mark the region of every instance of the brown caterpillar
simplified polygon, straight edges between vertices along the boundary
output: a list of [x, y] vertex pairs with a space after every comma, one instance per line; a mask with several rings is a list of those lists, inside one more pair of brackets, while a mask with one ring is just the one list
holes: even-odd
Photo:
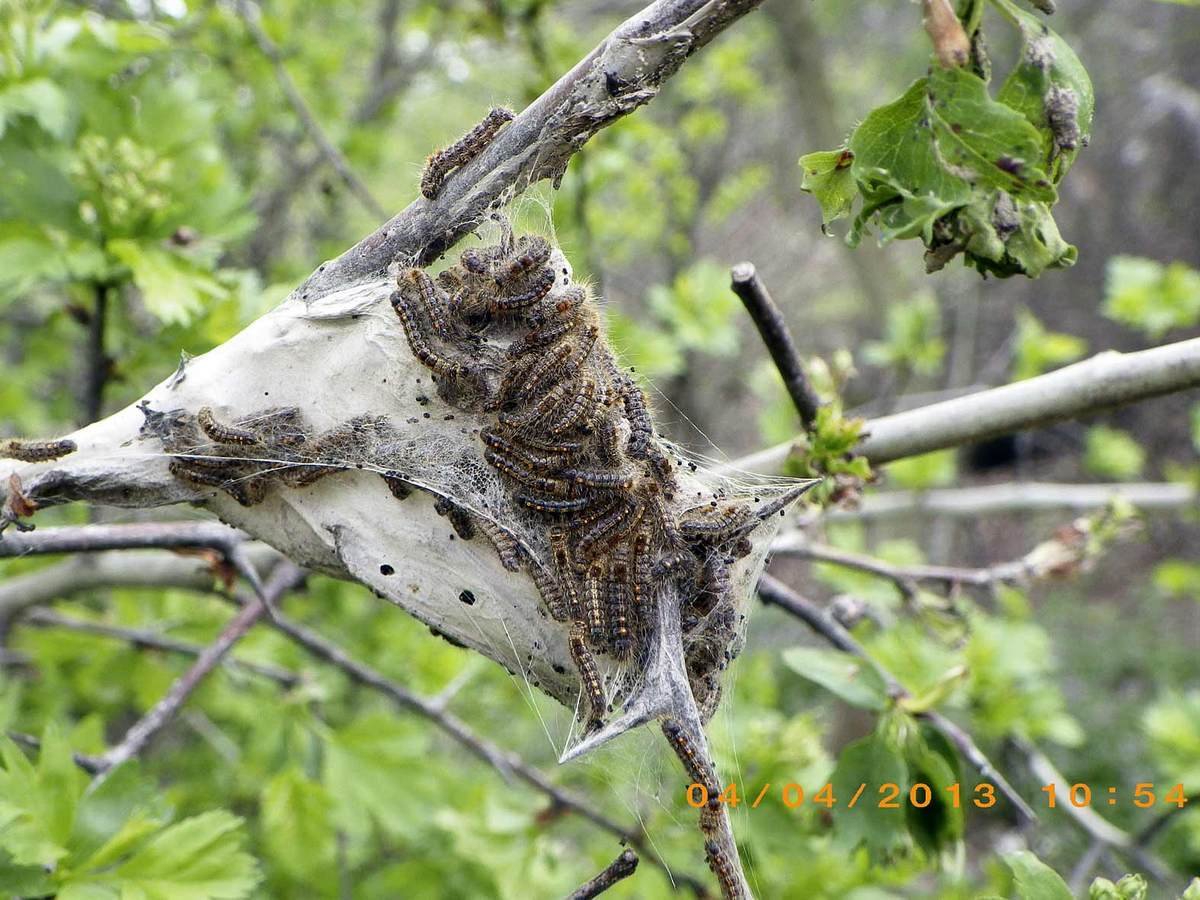
[[543, 268], [532, 280], [526, 289], [517, 293], [501, 294], [493, 297], [489, 305], [494, 313], [509, 313], [523, 309], [539, 301], [550, 291], [554, 284], [555, 278], [554, 272], [548, 268]]
[[[502, 285], [513, 282], [521, 278], [546, 264], [551, 254], [551, 246], [545, 239], [538, 236], [521, 239], [525, 249], [517, 256], [509, 260], [498, 267], [494, 275], [496, 283]], [[551, 271], [551, 283], [555, 280]]]
[[579, 512], [588, 508], [595, 501], [590, 497], [583, 497], [568, 499], [541, 498], [525, 494], [519, 494], [514, 498], [525, 508], [544, 513], [555, 515], [562, 515]]
[[516, 538], [506, 529], [484, 515], [477, 515], [473, 517], [474, 522], [485, 535], [494, 547], [502, 564], [506, 570], [515, 572], [520, 570], [522, 555], [522, 550]]
[[76, 443], [69, 439], [62, 439], [50, 441], [26, 441], [15, 439], [11, 439], [0, 445], [0, 456], [30, 463], [54, 460], [74, 452], [77, 448]]
[[547, 469], [553, 470], [563, 462], [559, 453], [547, 452], [539, 452], [525, 445], [512, 442], [496, 430], [485, 428], [480, 435], [485, 444], [493, 450], [513, 459], [530, 470]]
[[591, 558], [598, 545], [602, 545], [618, 538], [630, 527], [635, 524], [641, 513], [639, 505], [623, 497], [615, 506], [612, 511], [600, 519], [583, 533], [577, 545], [579, 554], [585, 558]]
[[590, 727], [601, 723], [607, 710], [607, 697], [593, 656], [589, 648], [581, 625], [577, 623], [569, 631], [568, 642], [569, 652], [579, 674], [581, 683], [587, 703], [587, 722]]
[[538, 475], [530, 471], [501, 451], [489, 448], [484, 451], [485, 460], [504, 475], [532, 489], [552, 496], [565, 497], [571, 493], [569, 483], [561, 479]]
[[605, 581], [605, 568], [594, 561], [588, 568], [585, 577], [585, 620], [589, 630], [589, 640], [592, 645], [602, 649], [606, 646], [608, 635], [606, 598], [604, 589]]
[[734, 864], [724, 849], [717, 841], [710, 840], [705, 843], [706, 858], [710, 869], [716, 878], [721, 888], [723, 900], [740, 900], [744, 897]]
[[625, 410], [631, 427], [628, 449], [629, 455], [639, 458], [646, 458], [653, 435], [653, 427], [644, 393], [631, 379], [625, 379], [623, 386], [623, 398]]
[[685, 539], [710, 541], [723, 539], [747, 524], [754, 512], [748, 505], [734, 505], [718, 506], [714, 505], [694, 508], [687, 511], [682, 515], [679, 524], [679, 532]]
[[682, 725], [675, 719], [665, 719], [662, 723], [662, 731], [672, 749], [683, 765], [688, 776], [694, 783], [703, 785], [711, 798], [719, 795], [720, 789], [714, 772]]
[[497, 133], [505, 124], [514, 119], [514, 114], [506, 108], [493, 108], [483, 120], [452, 145], [431, 155], [427, 160], [421, 180], [421, 194], [430, 201], [436, 198], [449, 172], [468, 163], [479, 155], [492, 141]]
[[262, 479], [253, 477], [241, 479], [223, 477], [211, 471], [193, 469], [177, 459], [172, 459], [168, 465], [169, 471], [176, 477], [199, 486], [219, 488], [227, 493], [241, 505], [247, 507], [254, 505], [264, 499], [266, 485]]
[[611, 645], [615, 656], [619, 659], [627, 659], [632, 651], [632, 639], [629, 621], [632, 589], [629, 559], [629, 548], [627, 544], [620, 544], [614, 549], [611, 558], [607, 581], [606, 600], [609, 612]]
[[583, 365], [592, 351], [600, 333], [599, 326], [591, 325], [583, 331], [576, 343], [564, 342], [562, 346], [567, 352], [546, 356], [542, 362], [550, 361], [548, 365], [539, 364], [528, 376], [525, 390], [529, 393], [535, 395], [543, 389], [560, 381], [567, 372], [573, 372]]
[[475, 535], [475, 527], [470, 512], [457, 504], [449, 498], [444, 496], [439, 496], [434, 505], [434, 509], [437, 514], [448, 518], [452, 527], [459, 538], [463, 540], [471, 540]]
[[197, 416], [197, 423], [203, 432], [208, 438], [217, 443], [247, 446], [259, 444], [259, 437], [251, 430], [222, 423], [216, 419], [211, 407], [206, 406], [199, 409]]
[[531, 567], [531, 573], [536, 587], [547, 609], [555, 620], [561, 622], [568, 621], [571, 617], [571, 608], [562, 590], [559, 578], [555, 572], [534, 562]]
[[411, 285], [420, 301], [435, 333], [442, 338], [448, 337], [451, 331], [446, 315], [449, 299], [441, 291], [424, 270], [412, 267], [401, 276]]
[[440, 355], [434, 351], [426, 340], [422, 329], [415, 316], [403, 291], [397, 290], [391, 294], [390, 301], [401, 323], [413, 355], [424, 365], [437, 374], [447, 377], [458, 377], [462, 372], [461, 364]]
[[550, 435], [555, 436], [567, 433], [578, 427], [585, 427], [595, 413], [597, 386], [595, 380], [588, 378], [578, 385], [578, 392], [571, 397], [571, 402], [545, 423]]

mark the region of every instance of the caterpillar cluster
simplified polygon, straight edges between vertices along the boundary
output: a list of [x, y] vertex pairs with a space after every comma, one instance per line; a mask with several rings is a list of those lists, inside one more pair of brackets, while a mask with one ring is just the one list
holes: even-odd
[[738, 623], [729, 595], [730, 566], [751, 548], [744, 536], [757, 521], [748, 505], [713, 501], [679, 516], [672, 509], [680, 489], [672, 463], [656, 436], [645, 394], [616, 364], [589, 292], [554, 267], [551, 244], [539, 236], [514, 237], [506, 226], [499, 244], [465, 251], [457, 263], [434, 278], [417, 267], [400, 271], [391, 301], [415, 357], [434, 373], [440, 395], [451, 404], [492, 415], [491, 423], [479, 430], [480, 453], [505, 484], [514, 505], [536, 524], [549, 550], [546, 565], [533, 573], [548, 613], [567, 628], [569, 649], [583, 688], [585, 723], [594, 728], [607, 714], [608, 695], [595, 658], [604, 655], [624, 664], [638, 661], [652, 638], [659, 587], [674, 578], [681, 587], [688, 671], [703, 715], [710, 716], [720, 697], [719, 673], [730, 657]]

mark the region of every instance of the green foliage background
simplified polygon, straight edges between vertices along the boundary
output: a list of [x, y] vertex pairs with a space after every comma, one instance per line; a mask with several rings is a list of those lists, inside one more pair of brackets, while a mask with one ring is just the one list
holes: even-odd
[[[1107, 216], [1090, 188], [1111, 158], [1098, 124], [1095, 167], [1084, 152], [1061, 205], [1082, 254], [1076, 270], [1046, 275], [1035, 294], [1019, 284], [996, 291], [954, 271], [926, 281], [909, 248], [846, 250], [820, 237], [820, 210], [802, 194], [797, 156], [852, 133], [855, 163], [835, 189], [878, 205], [907, 195], [872, 154], [870, 134], [912, 98], [924, 104], [925, 40], [909, 3], [889, 11], [822, 2], [753, 15], [685, 67], [654, 106], [604, 133], [575, 159], [559, 193], [539, 189], [514, 209], [523, 227], [550, 229], [607, 300], [611, 335], [627, 362], [654, 384], [667, 430], [700, 452], [737, 452], [795, 434], [795, 416], [726, 286], [729, 263], [753, 257], [785, 307], [831, 407], [807, 459], [814, 472], [863, 478], [870, 471], [841, 457], [858, 433], [839, 413], [884, 411], [902, 395], [1033, 376], [1104, 347], [1186, 337], [1200, 324], [1200, 249], [1158, 182], [1127, 187], [1149, 211]], [[1087, 845], [1063, 813], [1044, 810], [1029, 853], [1004, 858], [994, 846], [1014, 827], [1012, 809], [951, 809], [944, 787], [978, 777], [915, 713], [935, 707], [966, 726], [1036, 805], [1040, 784], [1023, 769], [1015, 740], [1041, 745], [1075, 781], [1131, 790], [1138, 781], [1200, 792], [1200, 579], [1194, 513], [1146, 521], [1150, 541], [1099, 555], [1076, 582], [1002, 591], [980, 606], [923, 594], [907, 601], [890, 582], [827, 564], [779, 569], [812, 595], [866, 604], [855, 634], [913, 696], [897, 705], [871, 668], [827, 649], [776, 610], [760, 610], [712, 736], [720, 762], [745, 799], [764, 784], [832, 785], [842, 801], [861, 782], [922, 780], [942, 790], [924, 813], [765, 804], [733, 815], [756, 890], [766, 898], [1068, 896], [1062, 881]], [[90, 900], [109, 897], [560, 897], [618, 854], [615, 841], [481, 764], [431, 727], [260, 628], [239, 645], [237, 656], [298, 671], [290, 690], [236, 668], [219, 669], [145, 758], [91, 791], [69, 752], [98, 753], [166, 690], [188, 661], [88, 634], [19, 625], [8, 632], [0, 684], [0, 728], [43, 736], [40, 755], [0, 745], [0, 893]], [[198, 353], [234, 335], [313, 268], [378, 225], [320, 158], [232, 4], [8, 2], [0, 7], [0, 421], [2, 434], [56, 434], [87, 418], [83, 348], [100, 315], [105, 337], [103, 409], [119, 409], [173, 369], [181, 352]], [[424, 154], [465, 130], [489, 103], [529, 101], [616, 23], [612, 10], [525, 0], [395, 3], [395, 24], [359, 3], [281, 0], [265, 5], [262, 22], [310, 107], [387, 210], [411, 200]], [[481, 733], [549, 770], [569, 719], [521, 683], [442, 641], [357, 587], [316, 578], [286, 606], [395, 680], [426, 695], [462, 683], [451, 708]], [[1021, 477], [1197, 480], [1200, 410], [1186, 401], [1043, 435], [1017, 462]], [[553, 775], [619, 821], [639, 822], [664, 856], [688, 872], [704, 868], [679, 772], [656, 740], [641, 736]], [[900, 564], [1000, 561], [1027, 552], [1062, 516], [973, 522], [962, 537], [948, 523], [828, 523], [826, 541]], [[206, 643], [228, 618], [228, 606], [206, 593], [127, 589], [85, 592], [58, 607], [73, 616]], [[1032, 176], [1022, 206], [1045, 240], [1014, 255], [978, 237], [966, 251], [983, 271], [1035, 273], [1074, 261]], [[962, 179], [939, 180], [936, 205], [900, 203], [901, 219], [858, 213], [851, 236], [931, 236], [935, 217], [975, 215]], [[1094, 59], [1098, 93], [1129, 103], [1128, 74], [1101, 51], [1140, 5], [1113, 1], [1073, 46]], [[971, 455], [946, 452], [895, 464], [882, 473], [890, 486], [922, 490], [980, 479]], [[1200, 817], [1193, 808], [1173, 818], [1157, 848], [1181, 879], [1200, 870]], [[1036, 130], [981, 99], [976, 75], [935, 71], [926, 76], [997, 117], [1040, 154]], [[1194, 11], [1163, 9], [1150, 35], [1161, 58], [1197, 24]], [[674, 893], [660, 871], [646, 864], [611, 896], [659, 897]], [[1140, 896], [1119, 863], [1092, 896]], [[1135, 831], [1150, 815], [1126, 802], [1102, 814]], [[68, 507], [39, 515], [42, 524], [84, 521], [88, 511]], [[0, 563], [0, 578], [37, 570], [46, 560]], [[1029, 40], [1032, 15], [1003, 3]], [[1017, 65], [1000, 95], [1033, 77]], [[1001, 169], [986, 189], [1014, 188]]]

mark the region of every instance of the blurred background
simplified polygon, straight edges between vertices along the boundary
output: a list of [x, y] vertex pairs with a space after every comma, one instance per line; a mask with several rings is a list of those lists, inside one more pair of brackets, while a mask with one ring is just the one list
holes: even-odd
[[[854, 124], [925, 71], [929, 48], [915, 3], [770, 0], [683, 68], [651, 105], [597, 136], [573, 161], [559, 191], [539, 186], [511, 209], [520, 227], [552, 234], [604, 301], [615, 347], [647, 379], [663, 431], [696, 454], [728, 460], [795, 435], [800, 423], [728, 279], [731, 264], [751, 260], [782, 308], [821, 386], [840, 390], [847, 413], [872, 417], [1038, 374], [1103, 350], [1133, 350], [1200, 335], [1200, 8], [1151, 0], [1063, 0], [1051, 23], [1077, 51], [1094, 79], [1098, 106], [1091, 142], [1064, 183], [1056, 217], [1063, 237], [1080, 248], [1076, 266], [1031, 279], [985, 280], [957, 265], [928, 277], [914, 245], [845, 247], [843, 221], [823, 235], [818, 204], [800, 190], [800, 154], [838, 147]], [[276, 304], [320, 262], [336, 255], [414, 199], [424, 157], [471, 127], [491, 105], [525, 106], [640, 4], [623, 0], [272, 0], [255, 7], [193, 0], [5, 3], [0, 22], [0, 436], [59, 434], [125, 406], [175, 369], [181, 353], [203, 353]], [[999, 853], [1027, 845], [1067, 878], [1090, 846], [1087, 834], [1063, 810], [1048, 810], [1020, 742], [1036, 743], [1071, 781], [1130, 792], [1137, 781], [1200, 790], [1200, 530], [1193, 500], [1153, 509], [1074, 577], [991, 594], [963, 630], [907, 613], [895, 583], [836, 566], [781, 559], [772, 570], [814, 600], [865, 610], [856, 634], [915, 693], [963, 664], [942, 708], [969, 729], [1041, 814], [1037, 829], [1020, 831], [1010, 808], [966, 812], [965, 839], [920, 840], [881, 811], [851, 831], [811, 804], [789, 810], [779, 802], [734, 814], [744, 854], [761, 897], [969, 896], [1008, 889]], [[292, 690], [222, 669], [142, 763], [180, 816], [220, 807], [236, 812], [271, 897], [546, 897], [564, 894], [620, 851], [614, 839], [478, 763], [433, 730], [315, 664], [273, 633], [253, 633], [241, 652], [306, 674]], [[1014, 482], [1003, 508], [942, 515], [897, 501], [888, 515], [843, 508], [813, 527], [821, 542], [903, 564], [986, 566], [1019, 558], [1080, 513], [1067, 502], [1030, 507], [1019, 483], [1198, 482], [1200, 399], [1193, 393], [887, 466], [869, 493], [957, 491]], [[456, 715], [548, 771], [568, 719], [516, 680], [440, 640], [360, 587], [317, 578], [287, 606], [405, 685], [432, 696], [451, 684]], [[873, 721], [792, 670], [787, 653], [817, 640], [775, 609], [758, 609], [713, 735], [720, 762], [738, 783], [824, 783], [846, 743], [871, 731]], [[6, 629], [0, 727], [37, 734], [54, 722], [79, 752], [95, 752], [159, 697], [187, 661], [80, 632], [24, 626]], [[644, 737], [552, 774], [622, 821], [638, 822], [669, 861], [703, 874], [699, 839], [662, 743]], [[179, 590], [86, 591], [60, 607], [73, 615], [204, 642], [228, 616], [220, 601]], [[1200, 871], [1200, 816], [1194, 807], [1164, 821], [1154, 847], [1178, 881]], [[612, 896], [661, 897], [675, 892], [658, 869], [646, 866]], [[1097, 811], [1134, 833], [1164, 813], [1124, 803]], [[986, 27], [1000, 76], [1017, 52], [1012, 33], [996, 22]], [[40, 514], [43, 524], [81, 522], [98, 513], [72, 507]], [[1114, 879], [1137, 864], [1109, 852], [1093, 868]], [[46, 561], [0, 562], [0, 578], [31, 572]]]

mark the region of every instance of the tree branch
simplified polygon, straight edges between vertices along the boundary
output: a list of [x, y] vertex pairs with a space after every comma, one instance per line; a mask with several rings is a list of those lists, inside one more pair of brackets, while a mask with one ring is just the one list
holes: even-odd
[[278, 84], [306, 132], [349, 189], [370, 213], [380, 219], [386, 218], [387, 212], [371, 193], [367, 186], [357, 175], [343, 154], [326, 134], [286, 69], [279, 48], [261, 26], [259, 8], [245, 0], [235, 0], [235, 6], [250, 35], [260, 50], [272, 63]]
[[[887, 685], [890, 694], [896, 698], [908, 697], [909, 693], [896, 678], [875, 662], [853, 636], [830, 615], [774, 577], [764, 574], [758, 582], [759, 595], [764, 603], [776, 606], [804, 621], [808, 626], [838, 649], [867, 661], [874, 667]], [[916, 713], [917, 718], [924, 720], [941, 733], [982, 776], [991, 782], [1013, 805], [1022, 819], [1027, 822], [1037, 822], [1037, 815], [1005, 777], [999, 772], [967, 732], [934, 709]]]
[[782, 378], [805, 429], [811, 431], [821, 402], [808, 380], [789, 328], [782, 314], [759, 277], [752, 262], [742, 262], [731, 269], [731, 289], [742, 300], [773, 360]]
[[[1068, 419], [1089, 415], [1150, 398], [1200, 386], [1200, 337], [1133, 353], [1104, 352], [1087, 360], [1032, 379], [868, 421], [858, 451], [875, 465]], [[730, 466], [751, 471], [777, 471], [791, 454], [791, 442], [738, 459]]]
[[1017, 740], [1017, 746], [1025, 757], [1032, 772], [1041, 784], [1054, 785], [1058, 800], [1056, 807], [1062, 809], [1072, 821], [1094, 840], [1127, 856], [1159, 882], [1169, 882], [1173, 879], [1170, 868], [1154, 854], [1143, 846], [1136, 837], [1113, 825], [1089, 806], [1076, 806], [1073, 802], [1068, 802], [1071, 788], [1064, 776], [1041, 750], [1027, 741]]
[[677, 71], [684, 61], [735, 21], [758, 6], [763, 0], [656, 0], [621, 25], [510, 123], [480, 157], [451, 176], [435, 201], [418, 200], [339, 257], [320, 266], [293, 295], [308, 301], [339, 288], [380, 276], [396, 258], [420, 264], [431, 262], [482, 221], [493, 207], [510, 200], [530, 185], [545, 178], [560, 179], [570, 159], [595, 133], [653, 99], [665, 81]]
[[191, 694], [233, 647], [265, 613], [269, 605], [302, 582], [307, 573], [287, 561], [278, 565], [264, 587], [262, 595], [246, 603], [213, 643], [204, 649], [190, 668], [174, 682], [164, 697], [131, 727], [119, 743], [108, 750], [101, 756], [102, 771], [97, 776], [97, 781], [103, 780], [110, 771], [140, 753], [154, 736], [170, 721]]
[[1140, 510], [1174, 510], [1198, 504], [1200, 494], [1190, 485], [1182, 483], [1072, 484], [1031, 482], [1020, 482], [918, 491], [891, 491], [866, 494], [859, 508], [851, 510], [831, 509], [824, 514], [828, 520], [909, 518], [916, 514], [922, 514], [974, 519], [989, 515], [1063, 509], [1080, 511], [1104, 507], [1116, 499], [1123, 499]]
[[608, 866], [594, 877], [570, 894], [567, 900], [592, 900], [634, 873], [639, 861], [637, 855], [631, 850], [626, 849]]

